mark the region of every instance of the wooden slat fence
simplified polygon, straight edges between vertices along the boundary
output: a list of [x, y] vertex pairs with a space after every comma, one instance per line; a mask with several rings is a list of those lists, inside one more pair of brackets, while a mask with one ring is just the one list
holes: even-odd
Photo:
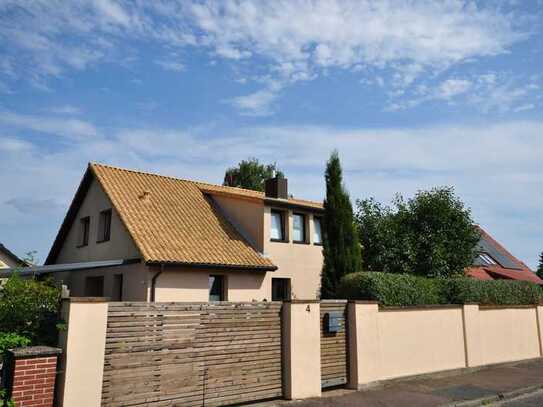
[[262, 303], [109, 303], [102, 401], [102, 406], [218, 406], [281, 397], [282, 393], [281, 338], [281, 303]]
[[[347, 300], [323, 300], [320, 305], [321, 339], [321, 384], [323, 388], [344, 385], [347, 383], [348, 371], [348, 342], [346, 325], [347, 317]], [[339, 332], [335, 333], [328, 333], [325, 328], [325, 313], [339, 313], [343, 316]]]

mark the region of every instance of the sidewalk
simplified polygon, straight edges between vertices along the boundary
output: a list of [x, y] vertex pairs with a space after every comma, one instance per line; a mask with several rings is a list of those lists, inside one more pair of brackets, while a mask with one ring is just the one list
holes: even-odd
[[390, 382], [375, 388], [361, 391], [336, 390], [329, 392], [324, 392], [322, 398], [295, 402], [283, 402], [275, 405], [285, 406], [290, 405], [298, 407], [352, 407], [356, 406], [373, 407], [383, 407], [414, 406], [421, 407], [446, 406], [461, 406], [492, 405], [504, 396], [508, 398], [514, 397], [543, 388], [543, 359], [538, 359], [518, 363], [503, 365], [452, 375], [439, 374], [406, 380]]

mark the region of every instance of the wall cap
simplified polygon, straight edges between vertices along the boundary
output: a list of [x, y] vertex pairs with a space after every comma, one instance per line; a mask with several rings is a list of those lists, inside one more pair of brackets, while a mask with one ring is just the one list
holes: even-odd
[[319, 300], [314, 299], [306, 300], [297, 299], [295, 300], [285, 300], [284, 303], [299, 304], [318, 303], [322, 302]]
[[537, 303], [532, 305], [479, 305], [479, 309], [485, 310], [494, 309], [529, 309], [536, 308], [538, 307]]
[[67, 299], [66, 300], [72, 303], [96, 303], [109, 302], [112, 300], [108, 297], [71, 297]]
[[32, 346], [30, 347], [24, 347], [12, 349], [8, 349], [8, 354], [16, 359], [27, 358], [33, 358], [51, 356], [56, 356], [62, 353], [62, 349], [46, 346]]
[[426, 305], [404, 306], [379, 306], [380, 310], [385, 311], [392, 311], [399, 310], [408, 311], [412, 310], [414, 311], [418, 310], [431, 309], [460, 309], [464, 306], [460, 304], [428, 304]]
[[348, 303], [357, 304], [363, 304], [370, 305], [375, 304], [379, 305], [380, 303], [379, 301], [365, 300], [348, 300]]

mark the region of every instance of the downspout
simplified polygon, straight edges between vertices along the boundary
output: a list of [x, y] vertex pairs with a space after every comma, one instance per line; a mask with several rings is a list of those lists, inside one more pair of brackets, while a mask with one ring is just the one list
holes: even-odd
[[158, 278], [162, 273], [164, 269], [164, 265], [162, 263], [160, 266], [160, 270], [153, 275], [151, 282], [151, 297], [150, 301], [153, 302], [155, 302], [155, 296], [156, 282]]

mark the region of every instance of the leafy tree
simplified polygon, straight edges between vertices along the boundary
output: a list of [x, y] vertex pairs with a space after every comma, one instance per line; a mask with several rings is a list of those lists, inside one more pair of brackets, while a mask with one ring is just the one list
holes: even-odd
[[543, 251], [540, 256], [539, 264], [538, 267], [537, 272], [536, 272], [539, 277], [543, 279]]
[[228, 186], [237, 187], [259, 191], [264, 191], [264, 184], [265, 180], [273, 177], [274, 172], [277, 177], [284, 178], [284, 173], [277, 169], [276, 164], [261, 164], [257, 158], [251, 158], [247, 160], [243, 160], [235, 167], [228, 168], [225, 173], [223, 185]]
[[0, 332], [6, 339], [13, 339], [17, 337], [8, 335], [13, 334], [27, 339], [34, 345], [55, 345], [57, 340], [57, 325], [60, 306], [61, 293], [59, 288], [55, 287], [52, 281], [39, 281], [35, 279], [23, 279], [15, 271], [0, 289]]
[[366, 270], [416, 274], [431, 277], [446, 277], [462, 274], [464, 269], [472, 264], [475, 256], [475, 248], [480, 236], [473, 224], [470, 211], [454, 193], [453, 188], [435, 188], [429, 191], [418, 192], [415, 197], [406, 201], [399, 195], [394, 199], [392, 207], [384, 206], [372, 199], [357, 201], [357, 221], [359, 237], [362, 243], [362, 264]]
[[325, 173], [326, 187], [326, 198], [324, 202], [323, 237], [323, 247], [324, 263], [321, 278], [321, 298], [335, 298], [336, 290], [341, 279], [344, 275], [360, 270], [360, 247], [353, 216], [353, 211], [349, 196], [343, 184], [341, 163], [337, 151], [334, 151], [329, 159]]

